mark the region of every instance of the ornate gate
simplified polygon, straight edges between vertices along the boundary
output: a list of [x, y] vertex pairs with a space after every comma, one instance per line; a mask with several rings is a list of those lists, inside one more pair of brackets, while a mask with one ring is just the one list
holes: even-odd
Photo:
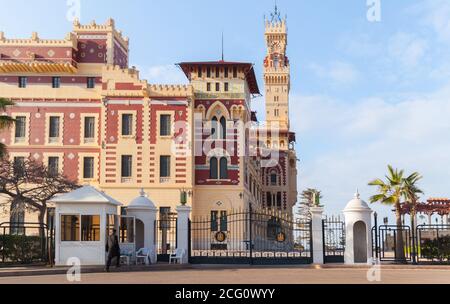
[[270, 210], [253, 210], [249, 209], [229, 212], [212, 213], [210, 217], [195, 217], [190, 224], [190, 263], [197, 264], [254, 264], [258, 265], [273, 264], [305, 264], [312, 263], [311, 221], [306, 221], [295, 219], [288, 215]]
[[323, 220], [323, 243], [324, 263], [344, 263], [345, 243], [345, 224], [343, 220], [339, 217], [331, 217]]

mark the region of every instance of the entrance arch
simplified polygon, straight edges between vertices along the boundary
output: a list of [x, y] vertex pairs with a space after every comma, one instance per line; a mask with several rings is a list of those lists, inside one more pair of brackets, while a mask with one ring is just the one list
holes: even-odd
[[357, 263], [367, 263], [368, 261], [367, 250], [367, 229], [366, 225], [363, 221], [359, 221], [354, 224], [353, 231], [353, 235], [354, 257], [354, 262]]

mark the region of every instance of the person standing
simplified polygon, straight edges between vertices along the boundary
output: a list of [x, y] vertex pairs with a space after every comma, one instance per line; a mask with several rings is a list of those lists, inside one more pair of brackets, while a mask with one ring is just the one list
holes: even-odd
[[113, 259], [115, 258], [116, 260], [116, 268], [120, 267], [120, 249], [119, 242], [116, 229], [113, 229], [112, 234], [108, 237], [107, 242], [106, 249], [108, 253], [106, 269], [108, 273]]

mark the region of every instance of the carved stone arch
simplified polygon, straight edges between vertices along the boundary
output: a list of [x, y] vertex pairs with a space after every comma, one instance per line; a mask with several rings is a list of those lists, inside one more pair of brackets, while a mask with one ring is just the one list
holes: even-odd
[[224, 117], [228, 120], [230, 120], [230, 114], [228, 110], [222, 102], [218, 101], [217, 101], [211, 105], [206, 113], [205, 118], [207, 120], [211, 120], [214, 116], [218, 118], [219, 121], [222, 116]]
[[217, 149], [213, 149], [208, 152], [207, 155], [206, 160], [208, 164], [210, 160], [213, 157], [215, 157], [219, 159], [223, 157], [226, 157], [229, 163], [231, 164], [231, 156], [225, 149], [219, 148], [215, 148]]

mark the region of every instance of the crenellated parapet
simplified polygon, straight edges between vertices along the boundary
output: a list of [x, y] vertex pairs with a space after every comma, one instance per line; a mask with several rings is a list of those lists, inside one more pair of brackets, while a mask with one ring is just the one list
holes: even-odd
[[40, 38], [37, 32], [33, 32], [29, 39], [14, 39], [6, 38], [4, 32], [0, 32], [0, 47], [5, 46], [11, 47], [36, 46], [62, 47], [70, 47], [76, 49], [77, 47], [77, 39], [75, 33], [68, 33], [64, 39], [44, 39]]
[[152, 84], [147, 86], [148, 93], [150, 97], [174, 97], [193, 98], [194, 94], [194, 90], [192, 86], [190, 85], [179, 85], [157, 84]]
[[148, 84], [146, 80], [141, 80], [139, 77], [139, 71], [133, 67], [134, 68], [122, 68], [116, 65], [105, 65], [102, 69], [102, 86], [103, 90], [102, 95], [111, 97], [112, 96], [118, 96], [122, 97], [127, 96], [144, 97], [148, 96], [147, 90]]
[[111, 32], [118, 41], [124, 46], [128, 48], [129, 44], [129, 38], [124, 36], [120, 30], [116, 30], [115, 23], [114, 19], [110, 18], [103, 24], [98, 24], [94, 21], [90, 21], [92, 22], [84, 25], [80, 23], [78, 19], [75, 19], [73, 23], [73, 31], [80, 34], [83, 33], [93, 33], [98, 32], [102, 33], [107, 32]]

